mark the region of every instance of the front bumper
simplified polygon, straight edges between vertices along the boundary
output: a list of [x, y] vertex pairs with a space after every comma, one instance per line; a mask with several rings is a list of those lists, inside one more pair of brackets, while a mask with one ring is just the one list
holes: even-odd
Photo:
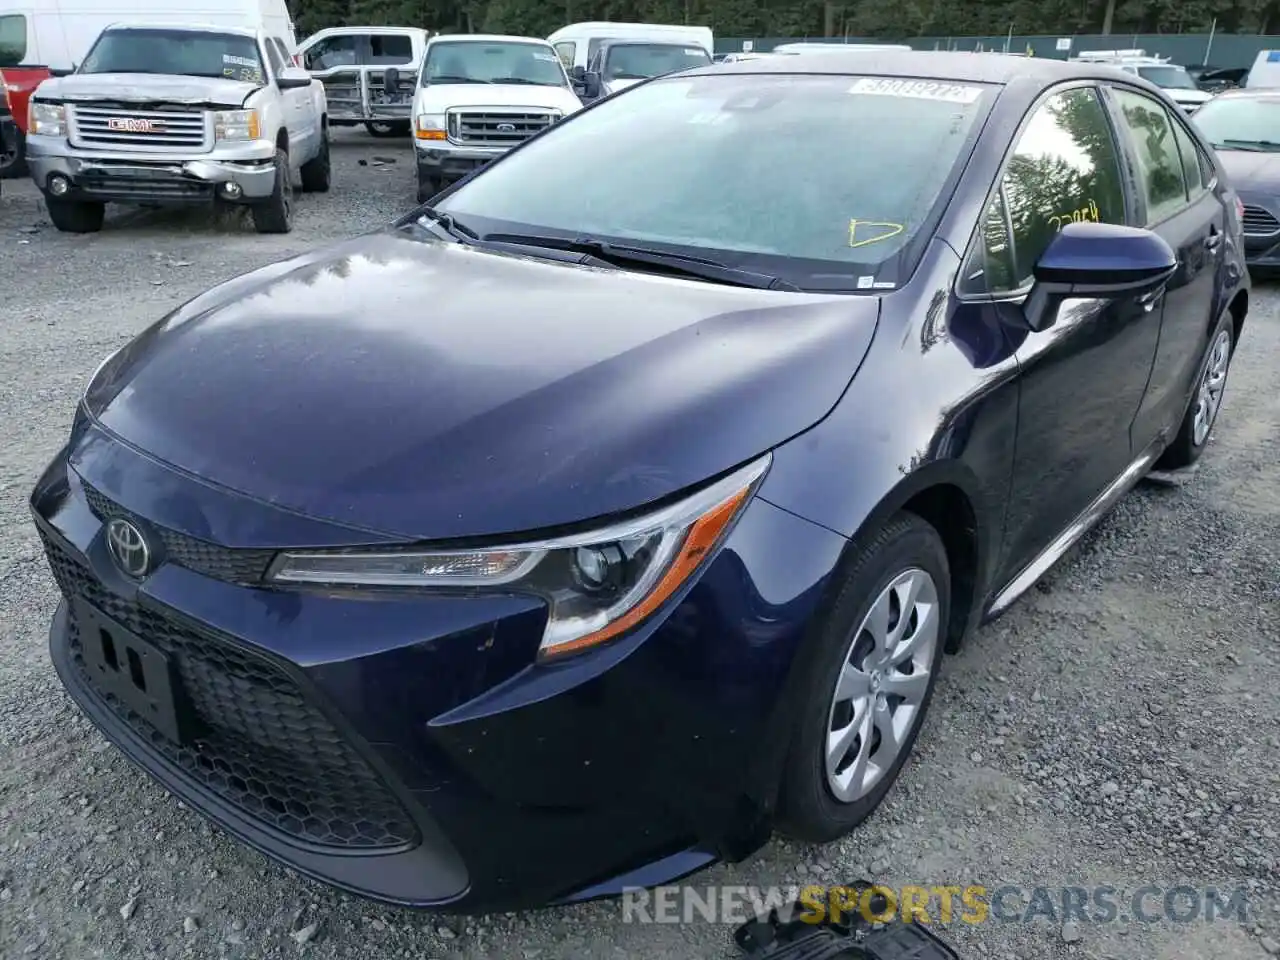
[[[27, 139], [27, 157], [32, 177], [39, 188], [47, 192], [54, 177], [64, 177], [72, 186], [65, 199], [97, 201], [193, 203], [214, 201], [253, 203], [272, 196], [276, 177], [273, 145], [239, 144], [226, 155], [212, 154], [189, 157], [149, 153], [117, 151], [92, 152], [71, 147], [65, 139], [37, 136]], [[222, 189], [228, 183], [237, 187], [231, 196]]]
[[1280, 198], [1246, 189], [1238, 191], [1245, 210], [1243, 244], [1246, 265], [1253, 268], [1280, 268]]
[[462, 147], [451, 144], [447, 141], [415, 141], [418, 182], [436, 182], [445, 183], [458, 180], [508, 152], [511, 147]]
[[[54, 663], [73, 700], [126, 755], [191, 806], [258, 850], [310, 876], [365, 896], [396, 904], [470, 911], [519, 908], [620, 892], [624, 886], [667, 882], [717, 857], [744, 857], [768, 836], [772, 794], [789, 737], [787, 675], [844, 540], [758, 499], [748, 508], [723, 549], [676, 605], [622, 641], [551, 666], [533, 664], [545, 612], [530, 598], [350, 597], [271, 589], [255, 581], [277, 545], [370, 540], [199, 484], [80, 424], [78, 440], [51, 465], [32, 495], [32, 510], [64, 599], [49, 635]], [[170, 740], [92, 680], [73, 603], [83, 602], [160, 650], [174, 663], [174, 687], [197, 732], [180, 742]], [[123, 578], [107, 555], [103, 518], [126, 516], [154, 535], [163, 560], [141, 584]]]

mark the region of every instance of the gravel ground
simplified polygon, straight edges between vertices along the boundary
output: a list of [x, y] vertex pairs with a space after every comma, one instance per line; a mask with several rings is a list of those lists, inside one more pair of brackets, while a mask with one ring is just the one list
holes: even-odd
[[[947, 934], [968, 958], [1253, 958], [1280, 951], [1280, 839], [1280, 625], [1280, 393], [1273, 387], [1280, 354], [1280, 294], [1258, 289], [1215, 442], [1199, 473], [1179, 489], [1140, 486], [1048, 580], [949, 662], [913, 764], [880, 812], [857, 835], [822, 849], [775, 842], [747, 863], [706, 871], [691, 885], [837, 883], [868, 875], [890, 884], [1065, 886], [1248, 888], [1247, 922], [1064, 923], [1062, 914], [1021, 922], [948, 925]], [[130, 766], [84, 721], [60, 689], [46, 655], [46, 628], [56, 597], [24, 504], [37, 473], [61, 445], [83, 380], [101, 357], [173, 306], [219, 280], [310, 247], [373, 227], [411, 205], [413, 177], [409, 146], [344, 132], [335, 150], [335, 193], [301, 199], [293, 235], [260, 238], [243, 222], [206, 223], [192, 214], [143, 212], [117, 218], [98, 236], [59, 236], [48, 223], [30, 183], [5, 182], [0, 214], [0, 628], [0, 955], [7, 957], [378, 957], [437, 958], [612, 956], [673, 959], [732, 956], [726, 925], [625, 925], [617, 902], [469, 920], [383, 909], [305, 881], [215, 832]]]

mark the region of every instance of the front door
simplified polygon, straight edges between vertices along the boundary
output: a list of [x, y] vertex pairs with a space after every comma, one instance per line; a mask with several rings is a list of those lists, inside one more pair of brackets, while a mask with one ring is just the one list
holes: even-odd
[[[1065, 301], [1053, 326], [1040, 332], [1022, 331], [1016, 355], [1019, 363], [1019, 410], [1014, 468], [1005, 532], [1002, 572], [1010, 578], [1061, 533], [1133, 460], [1129, 428], [1141, 405], [1159, 340], [1159, 300], [1128, 297], [1114, 300], [1078, 299]], [[1033, 267], [1058, 231], [1069, 222], [1090, 221], [1124, 224], [1132, 221], [1113, 127], [1097, 88], [1079, 84], [1052, 94], [1032, 108], [1003, 174], [1001, 186], [983, 218], [984, 269], [965, 269], [966, 283], [980, 273], [988, 293], [997, 299], [1021, 302], [1031, 288]]]

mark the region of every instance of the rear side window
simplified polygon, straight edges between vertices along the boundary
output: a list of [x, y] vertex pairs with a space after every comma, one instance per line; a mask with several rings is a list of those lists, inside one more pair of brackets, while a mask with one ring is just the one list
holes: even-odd
[[1036, 108], [1020, 136], [1004, 174], [1000, 190], [983, 216], [971, 261], [964, 271], [964, 292], [998, 294], [1019, 290], [1030, 283], [1034, 266], [1054, 236], [1068, 223], [1085, 221], [1124, 224], [1127, 216], [1117, 149], [1103, 105], [1095, 88], [1076, 88], [1052, 96]]
[[572, 41], [561, 41], [554, 45], [555, 49], [566, 69], [572, 69], [575, 61], [576, 49], [576, 42]]
[[304, 56], [306, 69], [313, 71], [321, 71], [343, 66], [355, 66], [358, 62], [355, 35], [342, 35], [325, 38], [307, 50]]
[[27, 56], [27, 20], [22, 14], [0, 14], [0, 67], [10, 67], [20, 65]]
[[1187, 206], [1187, 190], [1182, 158], [1172, 124], [1163, 106], [1152, 98], [1129, 90], [1117, 89], [1115, 94], [1136, 150], [1139, 176], [1147, 201], [1147, 226], [1160, 222]]
[[1189, 133], [1181, 123], [1173, 119], [1172, 123], [1188, 189], [1188, 199], [1193, 200], [1207, 189], [1212, 178], [1206, 175], [1207, 160], [1202, 155]]
[[399, 65], [412, 63], [413, 57], [412, 41], [410, 37], [402, 35], [371, 35], [370, 40], [370, 56], [369, 63], [379, 65]]

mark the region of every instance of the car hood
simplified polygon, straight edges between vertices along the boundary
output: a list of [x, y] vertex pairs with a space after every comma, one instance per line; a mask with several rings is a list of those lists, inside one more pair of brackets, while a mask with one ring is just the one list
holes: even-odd
[[406, 539], [499, 536], [572, 524], [649, 504], [749, 460], [822, 420], [841, 397], [871, 343], [878, 317], [878, 298], [760, 291], [487, 252], [400, 232], [375, 234], [256, 272], [213, 289], [149, 329], [104, 366], [88, 390], [86, 405], [104, 428], [151, 457], [217, 485], [303, 514]]
[[1272, 194], [1280, 193], [1280, 153], [1233, 150], [1226, 147], [1214, 150], [1226, 173], [1232, 186], [1238, 190], [1250, 193], [1265, 192]]
[[497, 111], [516, 110], [529, 107], [560, 110], [566, 115], [581, 108], [581, 101], [569, 88], [518, 84], [454, 84], [442, 83], [420, 88], [418, 94], [420, 112], [437, 112], [453, 108], [468, 107], [492, 108]]
[[260, 85], [219, 78], [188, 77], [153, 74], [76, 74], [44, 81], [38, 90], [40, 98], [74, 100], [111, 100], [136, 103], [161, 102], [214, 106], [239, 107]]
[[1206, 91], [1196, 89], [1166, 88], [1165, 92], [1176, 102], [1182, 104], [1200, 104], [1212, 99], [1214, 95]]
[[644, 81], [641, 79], [618, 79], [609, 81], [604, 84], [607, 93], [612, 94], [619, 92]]

